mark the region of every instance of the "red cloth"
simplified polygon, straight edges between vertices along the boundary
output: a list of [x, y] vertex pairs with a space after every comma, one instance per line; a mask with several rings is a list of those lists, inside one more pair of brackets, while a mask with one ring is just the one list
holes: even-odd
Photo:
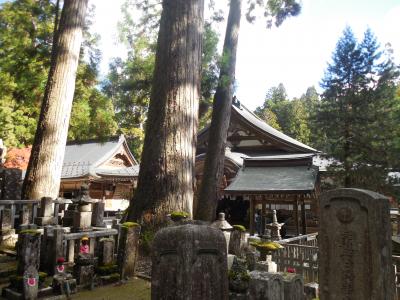
[[80, 248], [80, 253], [88, 254], [89, 252], [89, 245], [81, 245]]

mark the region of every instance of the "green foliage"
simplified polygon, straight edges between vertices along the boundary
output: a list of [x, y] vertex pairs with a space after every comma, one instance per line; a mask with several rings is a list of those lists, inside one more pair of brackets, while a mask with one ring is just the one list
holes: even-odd
[[237, 272], [233, 270], [229, 270], [228, 275], [228, 279], [233, 281], [238, 280], [248, 281], [250, 280], [250, 276], [247, 271], [239, 272]]
[[146, 229], [142, 231], [140, 238], [140, 246], [141, 252], [145, 255], [150, 255], [151, 251], [152, 244], [155, 236], [155, 231], [149, 228]]
[[[123, 19], [119, 24], [119, 38], [129, 49], [127, 60], [116, 58], [111, 62], [109, 74], [103, 85], [103, 92], [112, 100], [116, 113], [115, 117], [121, 132], [127, 137], [128, 143], [136, 159], [140, 159], [144, 138], [144, 131], [149, 105], [155, 60], [156, 43], [161, 7], [157, 1], [148, 1], [126, 0], [122, 8]], [[216, 88], [218, 77], [218, 63], [219, 58], [217, 53], [218, 35], [212, 28], [211, 23], [206, 23], [204, 29], [204, 35], [202, 59], [202, 69], [201, 96], [199, 107], [200, 127], [204, 126], [210, 119], [211, 100]], [[138, 9], [142, 10], [141, 18], [132, 18], [132, 12]]]
[[336, 48], [321, 84], [324, 89], [320, 106], [317, 113], [316, 123], [326, 134], [326, 146], [324, 150], [338, 161], [338, 165], [334, 166], [337, 173], [345, 186], [366, 188], [382, 192], [387, 191], [387, 172], [397, 165], [398, 143], [397, 145], [399, 128], [399, 103], [396, 97], [396, 83], [399, 75], [398, 70], [387, 55], [381, 51], [378, 42], [370, 30], [366, 31], [361, 42], [357, 41], [351, 29], [347, 26], [338, 42]]
[[110, 274], [117, 273], [118, 271], [118, 265], [114, 264], [110, 264], [112, 265], [98, 266], [96, 269], [96, 273], [100, 275], [101, 276], [112, 275]]
[[241, 225], [233, 225], [234, 230], [239, 230], [237, 231], [245, 232], [246, 230], [245, 226]]
[[[1, 84], [0, 95], [0, 136], [8, 147], [19, 147], [31, 145], [34, 138], [50, 64], [54, 22], [56, 8], [53, 0], [16, 0], [0, 3], [0, 80]], [[89, 30], [91, 19], [89, 15], [84, 33], [84, 40], [82, 48], [76, 83], [76, 88], [68, 138], [81, 140], [89, 138], [95, 138], [115, 134], [117, 127], [114, 117], [114, 109], [111, 102], [97, 88], [97, 66], [100, 59], [100, 52], [97, 47], [98, 35], [90, 34]]]
[[282, 83], [277, 86], [279, 87], [273, 87], [267, 92], [266, 99], [263, 105], [255, 109], [255, 114], [258, 116], [268, 124], [278, 130], [306, 144], [310, 143], [311, 130], [309, 125], [310, 119], [310, 114], [307, 110], [307, 103], [302, 99], [297, 99], [289, 100], [287, 96], [286, 91]]

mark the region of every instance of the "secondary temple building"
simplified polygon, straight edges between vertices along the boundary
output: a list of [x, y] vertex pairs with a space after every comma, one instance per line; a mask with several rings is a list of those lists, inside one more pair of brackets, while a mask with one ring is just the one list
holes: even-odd
[[[227, 148], [225, 153], [224, 176], [224, 186], [220, 187], [221, 201], [220, 209], [225, 211], [235, 222], [249, 216], [250, 230], [253, 234], [256, 229], [255, 218], [256, 213], [261, 216], [262, 224], [258, 224], [262, 235], [272, 209], [279, 209], [279, 219], [285, 223], [285, 229], [288, 234], [295, 235], [316, 231], [317, 223], [317, 201], [320, 191], [319, 168], [313, 164], [313, 160], [318, 153], [318, 151], [284, 134], [268, 125], [235, 99], [232, 106], [231, 117], [227, 140]], [[198, 135], [196, 170], [197, 186], [199, 186], [202, 175], [209, 131], [209, 127], [205, 127]]]

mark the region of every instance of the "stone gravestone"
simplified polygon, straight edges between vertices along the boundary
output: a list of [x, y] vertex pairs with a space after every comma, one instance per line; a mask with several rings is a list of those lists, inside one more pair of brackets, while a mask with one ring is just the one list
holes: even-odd
[[127, 222], [122, 224], [121, 229], [121, 235], [119, 239], [119, 243], [118, 256], [117, 260], [120, 272], [121, 279], [133, 276], [135, 272], [136, 262], [138, 254], [138, 247], [140, 232], [141, 227], [137, 224], [132, 222]]
[[151, 296], [153, 300], [173, 299], [180, 300], [212, 300], [217, 299], [228, 300], [228, 287], [226, 249], [226, 241], [224, 235], [220, 230], [204, 225], [185, 224], [187, 225], [176, 226], [164, 228], [157, 232], [153, 242]]
[[24, 273], [23, 278], [23, 299], [30, 300], [36, 300], [38, 297], [38, 293], [39, 277], [37, 269], [35, 268], [32, 265], [28, 267]]
[[9, 168], [11, 169], [3, 169], [2, 174], [2, 186], [1, 191], [2, 189], [1, 199], [6, 200], [17, 200], [21, 199], [22, 179], [22, 170], [17, 169], [13, 169]]
[[51, 225], [55, 223], [54, 216], [53, 217], [54, 212], [53, 207], [53, 201], [51, 197], [43, 197], [40, 204], [40, 208], [38, 212], [38, 217], [35, 218], [35, 223], [39, 226]]
[[35, 230], [26, 230], [20, 232], [18, 236], [18, 255], [17, 274], [23, 275], [27, 269], [31, 266], [38, 270], [40, 263], [40, 242], [41, 242], [40, 238], [41, 236], [39, 231]]
[[113, 264], [114, 260], [114, 239], [112, 238], [103, 238], [100, 240], [99, 253], [99, 264], [104, 266], [105, 265], [109, 265]]
[[282, 275], [278, 273], [270, 273], [262, 271], [255, 270], [255, 271], [250, 272], [249, 295], [249, 300], [271, 299], [276, 300], [284, 300], [284, 283]]
[[91, 225], [95, 227], [106, 227], [104, 220], [104, 216], [105, 204], [104, 202], [98, 202], [93, 204], [93, 209], [92, 216]]
[[285, 300], [304, 300], [304, 283], [303, 278], [301, 275], [293, 273], [286, 273], [283, 275], [284, 281], [284, 296]]
[[242, 227], [234, 226], [234, 229], [230, 236], [228, 253], [231, 254], [241, 257], [245, 255], [244, 250], [244, 249], [246, 245], [246, 233], [243, 229], [242, 231], [241, 228]]
[[319, 273], [320, 295], [321, 299], [341, 299], [345, 300], [360, 299], [394, 299], [394, 275], [392, 267], [392, 256], [391, 231], [388, 199], [381, 195], [370, 191], [355, 189], [337, 189], [325, 193], [321, 196], [320, 209], [319, 254]]

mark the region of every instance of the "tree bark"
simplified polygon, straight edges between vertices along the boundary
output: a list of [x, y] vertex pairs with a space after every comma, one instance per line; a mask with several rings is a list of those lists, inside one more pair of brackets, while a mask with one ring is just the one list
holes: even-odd
[[37, 129], [26, 176], [25, 177], [23, 188], [23, 197], [29, 199], [38, 199], [45, 196], [55, 198], [58, 196], [69, 123], [75, 86], [76, 73], [78, 64], [79, 55], [82, 39], [82, 33], [87, 7], [88, 0], [65, 0], [56, 36], [56, 41], [53, 45], [51, 66], [43, 100]]
[[204, 167], [203, 176], [200, 189], [196, 215], [196, 219], [207, 221], [213, 221], [215, 217], [218, 198], [218, 188], [222, 185], [225, 151], [228, 129], [230, 120], [233, 91], [233, 86], [235, 78], [236, 56], [237, 49], [241, 15], [241, 0], [231, 0], [224, 44], [222, 62], [218, 86], [214, 97], [213, 106], [212, 119], [209, 131], [209, 138]]
[[137, 189], [131, 201], [127, 219], [140, 221], [141, 217], [145, 216], [142, 221], [157, 226], [165, 221], [165, 215], [174, 211], [184, 211], [192, 215], [193, 195], [193, 185], [198, 109], [200, 94], [200, 80], [204, 0], [164, 0], [157, 46], [154, 76], [143, 149]]

